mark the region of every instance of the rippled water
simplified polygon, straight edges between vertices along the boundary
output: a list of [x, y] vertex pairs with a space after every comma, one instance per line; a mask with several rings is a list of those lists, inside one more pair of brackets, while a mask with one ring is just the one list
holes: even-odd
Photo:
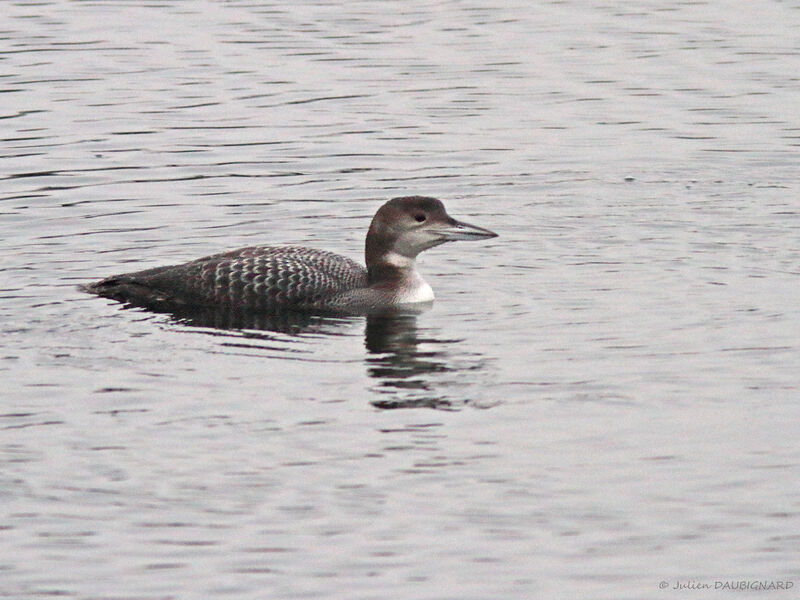
[[[402, 2], [61, 2], [5, 2], [0, 30], [0, 376], [4, 382], [0, 412], [0, 596], [14, 598], [528, 598], [732, 597], [716, 581], [794, 581], [794, 590], [767, 596], [787, 598], [800, 587], [798, 541], [800, 282], [798, 167], [800, 144], [800, 5], [796, 2]], [[233, 321], [222, 315], [190, 319], [130, 309], [78, 292], [76, 284], [117, 272], [155, 266], [254, 243], [305, 243], [359, 258], [368, 221], [382, 201], [404, 193], [441, 196], [452, 215], [501, 233], [486, 243], [446, 245], [422, 255], [421, 268], [438, 296], [432, 311], [390, 319], [303, 317]], [[659, 590], [660, 581], [708, 584], [702, 591]]]

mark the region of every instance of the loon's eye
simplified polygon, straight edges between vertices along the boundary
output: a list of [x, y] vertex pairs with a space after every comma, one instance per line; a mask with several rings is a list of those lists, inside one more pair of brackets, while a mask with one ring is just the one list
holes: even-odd
[[418, 222], [421, 223], [425, 221], [426, 219], [426, 215], [422, 213], [421, 213], [414, 215], [414, 219]]

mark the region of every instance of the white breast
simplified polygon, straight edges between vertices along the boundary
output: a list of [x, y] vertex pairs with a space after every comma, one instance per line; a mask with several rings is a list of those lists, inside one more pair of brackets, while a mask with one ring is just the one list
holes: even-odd
[[401, 303], [414, 303], [429, 302], [433, 301], [435, 297], [432, 289], [428, 283], [414, 270], [412, 278], [408, 282], [408, 284], [403, 286], [398, 294], [396, 302]]

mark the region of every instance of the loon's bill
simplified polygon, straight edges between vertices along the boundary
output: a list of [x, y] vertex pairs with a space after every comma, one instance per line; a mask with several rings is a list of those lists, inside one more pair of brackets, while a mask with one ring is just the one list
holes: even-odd
[[366, 268], [348, 258], [327, 251], [295, 246], [253, 246], [204, 257], [185, 263], [112, 276], [84, 286], [86, 291], [134, 305], [160, 309], [202, 307], [214, 307], [259, 311], [282, 309], [309, 311], [321, 310], [345, 313], [359, 313], [433, 301], [433, 291], [416, 269], [416, 258], [420, 252], [447, 242], [496, 238], [495, 232], [450, 218], [440, 200], [428, 197], [412, 196], [390, 199], [375, 214], [366, 236], [365, 249]]
[[452, 224], [448, 227], [436, 230], [440, 235], [444, 237], [445, 241], [467, 241], [485, 239], [497, 237], [497, 234], [487, 229], [456, 220], [452, 220]]

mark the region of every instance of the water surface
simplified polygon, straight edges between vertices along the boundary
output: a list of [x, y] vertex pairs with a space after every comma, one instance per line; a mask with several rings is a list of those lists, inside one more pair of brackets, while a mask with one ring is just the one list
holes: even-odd
[[[12, 598], [415, 598], [446, 599], [730, 597], [715, 581], [800, 581], [798, 543], [800, 272], [798, 181], [800, 7], [794, 2], [533, 3], [413, 2], [61, 2], [5, 2], [0, 47], [0, 376], [4, 382], [0, 415], [0, 594]], [[452, 215], [499, 232], [500, 237], [483, 243], [446, 245], [423, 254], [419, 266], [438, 296], [431, 311], [389, 319], [311, 317], [279, 322], [182, 319], [129, 308], [78, 292], [77, 283], [256, 243], [310, 244], [359, 258], [370, 217], [384, 200], [409, 193], [441, 197]], [[702, 593], [659, 589], [660, 581], [709, 583]]]

